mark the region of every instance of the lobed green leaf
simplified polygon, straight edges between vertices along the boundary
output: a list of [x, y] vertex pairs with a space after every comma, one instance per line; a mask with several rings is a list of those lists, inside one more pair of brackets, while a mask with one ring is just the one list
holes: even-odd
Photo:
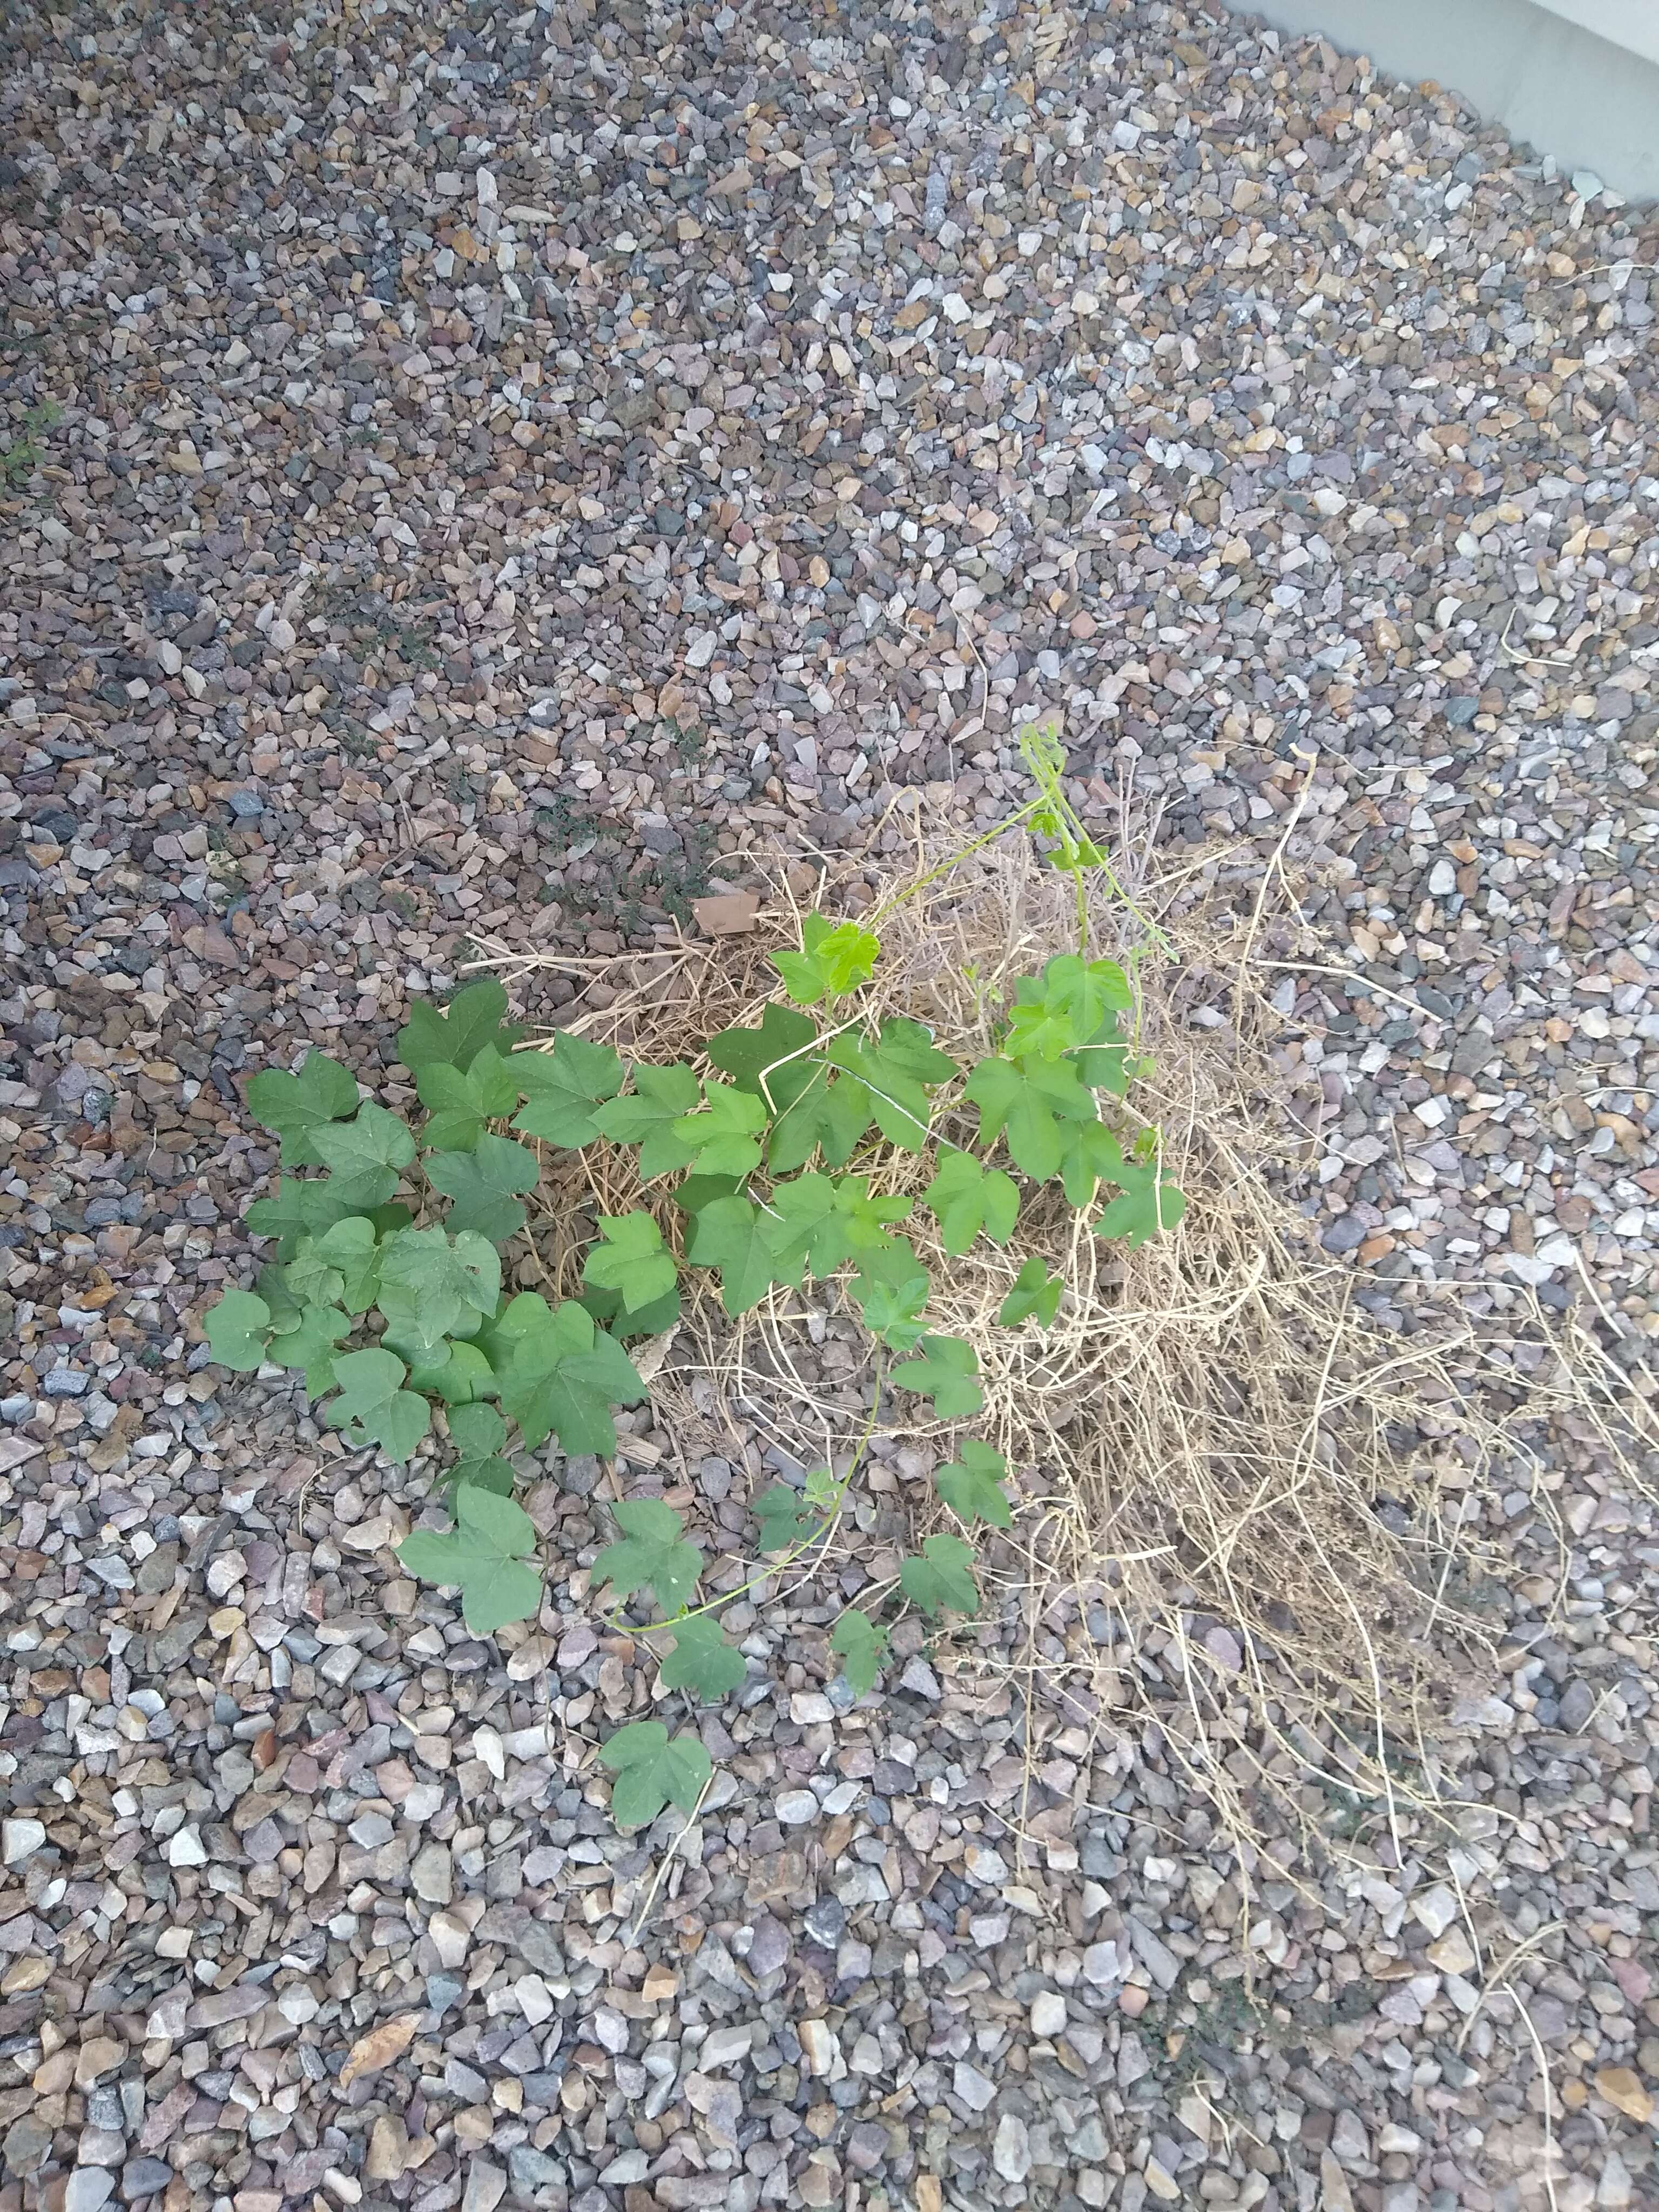
[[672, 1738], [661, 1722], [643, 1721], [629, 1723], [614, 1734], [600, 1748], [600, 1758], [616, 1774], [611, 1802], [611, 1812], [620, 1828], [639, 1827], [655, 1820], [671, 1801], [689, 1814], [694, 1812], [714, 1770], [708, 1750], [696, 1737], [687, 1731]]

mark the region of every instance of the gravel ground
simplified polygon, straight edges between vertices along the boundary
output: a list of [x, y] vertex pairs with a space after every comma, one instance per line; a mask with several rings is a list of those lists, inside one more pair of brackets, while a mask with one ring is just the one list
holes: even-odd
[[[9, 574], [0, 614], [0, 895], [6, 914], [0, 1633], [0, 2209], [380, 2208], [1201, 2206], [1402, 2212], [1659, 2204], [1659, 1856], [1651, 1834], [1659, 1531], [1588, 1440], [1524, 1486], [1469, 1486], [1460, 1510], [1499, 1565], [1471, 1591], [1502, 1651], [1455, 1710], [1459, 1808], [1390, 1824], [1310, 1778], [1333, 1857], [1232, 1851], [1146, 1720], [1111, 1725], [1112, 1622], [1088, 1621], [1100, 1708], [1086, 1725], [981, 1662], [1012, 1626], [908, 1657], [885, 1703], [838, 1712], [813, 1594], [754, 1608], [750, 1687], [707, 1732], [728, 1771], [652, 1899], [675, 1829], [618, 1840], [586, 1745], [643, 1692], [632, 1644], [586, 1624], [597, 1468], [538, 1493], [555, 1569], [542, 1624], [485, 1647], [392, 1559], [426, 1478], [357, 1464], [275, 1393], [205, 1364], [201, 1306], [251, 1265], [238, 1217], [274, 1164], [240, 1103], [246, 1073], [319, 1042], [377, 1081], [407, 994], [443, 988], [472, 933], [615, 951], [783, 843], [864, 838], [906, 785], [982, 822], [1018, 793], [1012, 726], [1060, 708], [1084, 806], [1286, 864], [1307, 925], [1282, 979], [1287, 1063], [1320, 1127], [1320, 1233], [1388, 1330], [1449, 1298], [1524, 1368], [1532, 1311], [1596, 1304], [1626, 1361], [1658, 1332], [1653, 771], [1659, 524], [1650, 220], [1515, 151], [1442, 93], [1399, 87], [1324, 49], [1168, 6], [872, 12], [321, 4], [280, 23], [211, 1], [191, 9], [9, 9], [0, 106], [0, 495]], [[686, 1493], [716, 1518], [761, 1463], [693, 1462]], [[1174, 1697], [1177, 1656], [1132, 1662]]]

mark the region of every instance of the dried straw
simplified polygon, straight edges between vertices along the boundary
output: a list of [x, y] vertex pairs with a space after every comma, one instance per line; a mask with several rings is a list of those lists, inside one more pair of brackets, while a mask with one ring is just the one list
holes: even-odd
[[[1164, 1163], [1188, 1197], [1186, 1219], [1135, 1253], [1098, 1239], [1054, 1187], [1029, 1193], [1011, 1244], [946, 1256], [921, 1206], [904, 1225], [933, 1279], [929, 1319], [977, 1350], [988, 1405], [960, 1431], [994, 1441], [1017, 1472], [1024, 1504], [987, 1573], [1021, 1621], [1028, 1715], [1044, 1706], [1098, 1745], [1132, 1720], [1126, 1696], [1155, 1720], [1157, 1744], [1202, 1790], [1250, 1867], [1264, 1826], [1291, 1808], [1304, 1844], [1349, 1806], [1396, 1830], [1406, 1798], [1420, 1810], [1443, 1795], [1433, 1747], [1449, 1682], [1478, 1662], [1482, 1631], [1449, 1598], [1474, 1571], [1459, 1508], [1514, 1437], [1469, 1387], [1486, 1355], [1466, 1328], [1385, 1338], [1352, 1303], [1352, 1273], [1328, 1261], [1286, 1194], [1310, 1153], [1271, 1051], [1278, 1027], [1253, 965], [1261, 902], [1247, 926], [1191, 866], [1139, 884], [1133, 908], [1103, 884], [1090, 896], [1091, 953], [1133, 959], [1139, 993], [1138, 1048], [1153, 1064], [1126, 1103], [1126, 1126], [1157, 1125]], [[861, 1010], [920, 1020], [964, 1067], [993, 1049], [1012, 981], [1075, 943], [1072, 890], [1014, 834], [932, 881], [950, 847], [918, 831], [913, 851], [875, 874], [862, 860], [834, 861], [819, 902], [830, 914], [881, 909], [882, 955]], [[738, 1324], [696, 1291], [652, 1383], [659, 1429], [720, 1442], [757, 1433], [805, 1464], [844, 1462], [869, 1401], [868, 1359], [823, 1373], [824, 1290], [775, 1294]], [[596, 963], [484, 944], [482, 963], [523, 981], [535, 968], [565, 969], [591, 986], [577, 1027], [635, 1059], [698, 1060], [702, 1041], [781, 995], [765, 951], [797, 938], [799, 918], [785, 871], [751, 934]], [[660, 1186], [641, 1191], [629, 1153], [600, 1146], [550, 1159], [538, 1261], [555, 1288], [575, 1288], [578, 1215], [647, 1204], [675, 1240], [682, 1220]], [[1552, 1358], [1528, 1386], [1528, 1417], [1573, 1412], [1614, 1455], [1629, 1409], [1588, 1358], [1577, 1374]], [[1007, 1330], [994, 1317], [1023, 1261], [1035, 1254], [1067, 1285], [1054, 1327]], [[919, 1194], [933, 1163], [879, 1143], [853, 1164], [880, 1191]], [[884, 1426], [946, 1456], [958, 1428], [927, 1419], [927, 1401], [894, 1392]], [[977, 1120], [947, 1088], [935, 1121], [942, 1137], [971, 1144]], [[959, 1641], [965, 1668], [1008, 1666], [968, 1627]], [[1033, 1841], [1061, 1832], [1039, 1818]]]

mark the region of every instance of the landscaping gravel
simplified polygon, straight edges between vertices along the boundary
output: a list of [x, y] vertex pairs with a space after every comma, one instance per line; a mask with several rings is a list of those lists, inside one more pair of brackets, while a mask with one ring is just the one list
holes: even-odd
[[[892, 9], [317, 4], [288, 20], [208, 1], [192, 9], [9, 9], [0, 104], [1, 900], [4, 904], [0, 1456], [0, 2212], [693, 2207], [1268, 2206], [1277, 2212], [1588, 2212], [1659, 2203], [1655, 1517], [1589, 1434], [1534, 1470], [1448, 1491], [1486, 1565], [1457, 1595], [1498, 1647], [1454, 1708], [1444, 1817], [1352, 1803], [1316, 1765], [1300, 1785], [1332, 1851], [1234, 1848], [1142, 1709], [1112, 1701], [1118, 1668], [1176, 1704], [1182, 1661], [1087, 1620], [1088, 1709], [1008, 1670], [1019, 1622], [902, 1649], [884, 1699], [842, 1711], [814, 1589], [751, 1607], [749, 1686], [704, 1729], [722, 1774], [693, 1829], [616, 1836], [590, 1747], [645, 1691], [635, 1641], [592, 1625], [585, 1581], [612, 1478], [579, 1464], [532, 1494], [551, 1564], [542, 1622], [486, 1644], [395, 1564], [428, 1475], [360, 1462], [276, 1391], [207, 1363], [202, 1307], [252, 1265], [239, 1217], [275, 1168], [241, 1086], [316, 1042], [383, 1084], [407, 999], [447, 987], [470, 943], [639, 945], [776, 850], [874, 839], [908, 789], [981, 827], [1024, 795], [1014, 729], [1059, 709], [1083, 810], [1174, 850], [1224, 841], [1246, 914], [1268, 868], [1285, 1055], [1314, 1146], [1307, 1205], [1382, 1331], [1450, 1307], [1489, 1327], [1494, 1365], [1540, 1368], [1536, 1311], [1589, 1321], [1641, 1395], [1659, 1322], [1654, 761], [1659, 505], [1651, 216], [1325, 46], [1169, 5]], [[738, 1528], [758, 1448], [685, 1471], [687, 1506]], [[674, 1450], [641, 1414], [625, 1480]], [[549, 1018], [574, 985], [538, 975], [529, 1011]]]

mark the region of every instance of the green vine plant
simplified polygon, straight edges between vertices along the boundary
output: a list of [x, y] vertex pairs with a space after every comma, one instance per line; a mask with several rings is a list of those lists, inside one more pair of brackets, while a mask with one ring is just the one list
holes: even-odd
[[[672, 1506], [648, 1496], [612, 1506], [617, 1536], [592, 1561], [589, 1588], [607, 1592], [611, 1613], [648, 1599], [657, 1617], [631, 1632], [658, 1640], [661, 1690], [715, 1704], [742, 1685], [745, 1661], [720, 1627], [720, 1609], [822, 1544], [831, 1533], [892, 1390], [927, 1402], [938, 1420], [969, 1422], [985, 1402], [974, 1346], [929, 1327], [930, 1276], [902, 1225], [915, 1200], [882, 1194], [882, 1164], [895, 1151], [933, 1156], [922, 1195], [946, 1255], [963, 1255], [980, 1237], [1005, 1246], [1034, 1187], [1056, 1182], [1098, 1235], [1133, 1249], [1180, 1221], [1186, 1200], [1160, 1164], [1157, 1129], [1127, 1130], [1121, 1108], [1135, 1075], [1133, 965], [1090, 956], [1084, 879], [1108, 865], [1063, 793], [1061, 745], [1047, 726], [1021, 739], [1038, 796], [945, 866], [1022, 824], [1077, 886], [1078, 945], [1012, 985], [994, 1053], [960, 1068], [916, 1020], [860, 1013], [859, 998], [880, 956], [880, 907], [866, 921], [806, 915], [799, 949], [771, 954], [782, 991], [757, 1022], [711, 1036], [698, 1063], [626, 1066], [614, 1049], [565, 1030], [527, 1049], [494, 979], [468, 984], [443, 1009], [416, 1004], [398, 1043], [425, 1112], [417, 1127], [359, 1093], [350, 1073], [314, 1049], [295, 1072], [265, 1071], [247, 1085], [249, 1109], [281, 1142], [277, 1189], [248, 1210], [248, 1229], [275, 1244], [252, 1290], [228, 1289], [205, 1317], [212, 1357], [233, 1370], [293, 1368], [347, 1444], [406, 1462], [438, 1423], [453, 1455], [441, 1481], [452, 1525], [409, 1534], [398, 1555], [413, 1576], [459, 1590], [466, 1629], [480, 1638], [538, 1613], [544, 1589], [514, 1456], [555, 1437], [566, 1455], [615, 1456], [614, 1412], [649, 1395], [626, 1346], [678, 1322], [684, 1268], [710, 1273], [733, 1319], [775, 1291], [835, 1282], [877, 1346], [873, 1390], [861, 1437], [843, 1471], [811, 1474], [801, 1492], [775, 1481], [751, 1503], [763, 1565], [739, 1587], [697, 1601], [706, 1563]], [[929, 1534], [881, 1601], [842, 1611], [830, 1639], [852, 1694], [876, 1687], [896, 1609], [972, 1616], [981, 1607], [974, 1539], [1012, 1522], [1004, 1456], [968, 1435], [933, 1480], [959, 1532]], [[574, 1298], [504, 1288], [502, 1254], [525, 1235], [539, 1164], [528, 1140], [572, 1152], [596, 1144], [635, 1148], [641, 1182], [666, 1185], [684, 1220], [683, 1262], [646, 1209], [599, 1217]], [[648, 1824], [671, 1803], [694, 1811], [713, 1774], [697, 1732], [641, 1719], [601, 1746], [620, 1826]], [[1011, 1331], [1053, 1327], [1064, 1285], [1034, 1259], [1020, 1269], [996, 1319]], [[971, 1146], [935, 1134], [948, 1109], [951, 1127], [977, 1127]]]

